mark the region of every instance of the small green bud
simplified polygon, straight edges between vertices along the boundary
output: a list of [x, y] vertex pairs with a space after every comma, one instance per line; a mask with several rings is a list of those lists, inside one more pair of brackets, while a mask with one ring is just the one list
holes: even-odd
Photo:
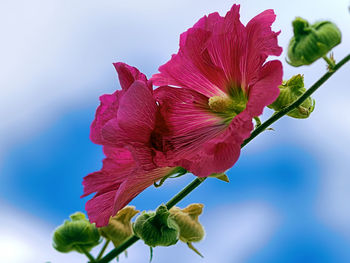
[[90, 251], [92, 248], [100, 243], [100, 235], [98, 230], [95, 225], [90, 223], [86, 218], [84, 214], [80, 212], [76, 212], [70, 216], [71, 221], [67, 220], [54, 231], [53, 240], [53, 247], [60, 252], [66, 253], [74, 250], [80, 253], [84, 253], [83, 250]]
[[341, 33], [337, 26], [333, 23], [329, 21], [322, 21], [311, 25], [305, 20], [299, 17], [298, 17], [292, 22], [294, 31], [294, 37], [290, 41], [288, 49], [288, 57], [289, 61], [287, 61], [289, 64], [296, 67], [304, 65], [309, 65], [318, 59], [324, 56], [333, 48], [338, 45], [341, 41]]
[[180, 240], [184, 242], [193, 250], [198, 254], [202, 256], [192, 245], [192, 242], [198, 242], [203, 239], [204, 235], [205, 235], [205, 231], [198, 219], [199, 216], [202, 212], [203, 208], [203, 204], [194, 203], [196, 204], [191, 204], [182, 210], [178, 207], [174, 207], [170, 209], [171, 216], [176, 222], [180, 229]]
[[104, 237], [112, 241], [115, 247], [119, 246], [122, 243], [128, 238], [133, 235], [133, 232], [131, 222], [132, 217], [133, 217], [140, 212], [134, 208], [136, 207], [132, 206], [127, 206], [120, 210], [119, 210], [117, 214], [113, 217], [111, 217], [107, 226], [99, 228], [100, 234]]
[[162, 246], [168, 246], [176, 244], [179, 238], [179, 229], [175, 221], [170, 217], [170, 213], [165, 205], [162, 205], [157, 208], [156, 212], [151, 211], [149, 212], [143, 212], [136, 220], [133, 227], [135, 234], [147, 244], [151, 247]]
[[[296, 100], [300, 96], [305, 93], [306, 89], [304, 87], [304, 79], [302, 75], [299, 74], [294, 76], [288, 81], [284, 81], [282, 85], [279, 86], [280, 90], [279, 97], [270, 105], [268, 107], [276, 111], [279, 111], [286, 107]], [[306, 118], [310, 116], [314, 109], [315, 105], [315, 101], [310, 97], [309, 97], [299, 106], [288, 113], [287, 115], [294, 118]]]

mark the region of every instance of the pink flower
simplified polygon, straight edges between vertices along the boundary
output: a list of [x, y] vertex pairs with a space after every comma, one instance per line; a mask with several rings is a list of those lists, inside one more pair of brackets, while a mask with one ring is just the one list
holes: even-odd
[[[245, 26], [239, 21], [239, 6], [234, 5], [224, 18], [217, 13], [213, 13], [200, 19], [195, 25], [180, 36], [180, 48], [178, 53], [172, 56], [171, 60], [159, 68], [160, 73], [153, 75], [152, 80], [155, 85], [161, 86], [155, 90], [155, 95], [160, 105], [162, 113], [171, 132], [163, 138], [170, 145], [168, 155], [177, 156], [174, 165], [179, 165], [201, 177], [223, 172], [232, 167], [239, 157], [241, 143], [248, 137], [253, 128], [252, 118], [262, 114], [264, 107], [272, 103], [279, 95], [278, 87], [282, 82], [282, 64], [276, 60], [265, 62], [269, 55], [280, 55], [283, 49], [277, 45], [277, 34], [270, 29], [275, 17], [273, 10], [267, 10], [256, 16]], [[177, 87], [163, 86], [161, 85], [172, 85]]]
[[107, 225], [110, 217], [114, 215], [142, 191], [151, 185], [156, 181], [169, 174], [177, 173], [178, 168], [170, 167], [166, 167], [156, 168], [146, 172], [137, 165], [130, 151], [124, 148], [117, 148], [106, 146], [105, 145], [104, 150], [106, 157], [103, 162], [103, 168], [99, 171], [92, 173], [85, 177], [83, 182], [84, 188], [84, 196], [96, 192], [95, 196], [86, 203], [86, 209], [90, 221], [95, 222], [97, 227], [101, 227]]
[[162, 140], [162, 134], [168, 132], [153, 95], [152, 85], [147, 81], [146, 77], [135, 68], [122, 63], [115, 63], [114, 65], [118, 73], [122, 90], [117, 90], [116, 93], [100, 96], [101, 104], [97, 109], [95, 119], [91, 126], [91, 140], [98, 144], [103, 144], [105, 156], [102, 169], [85, 177], [83, 182], [84, 188], [84, 196], [96, 192], [95, 196], [86, 203], [86, 209], [91, 222], [95, 222], [98, 227], [106, 225], [110, 217], [114, 215], [137, 195], [156, 181], [169, 174], [173, 174], [179, 171], [179, 167], [169, 167], [165, 160], [165, 144]]

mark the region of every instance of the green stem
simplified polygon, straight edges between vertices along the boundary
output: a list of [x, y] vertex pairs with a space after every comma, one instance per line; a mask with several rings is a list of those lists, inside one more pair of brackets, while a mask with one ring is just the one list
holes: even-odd
[[350, 54], [349, 54], [338, 63], [334, 66], [333, 70], [326, 73], [315, 83], [301, 96], [298, 99], [288, 106], [277, 112], [268, 119], [252, 132], [250, 137], [244, 141], [240, 148], [242, 148], [258, 135], [267, 128], [273, 123], [285, 115], [292, 110], [300, 105], [310, 96], [323, 84], [341, 67], [347, 62], [350, 60]]
[[[285, 115], [290, 111], [299, 106], [305, 100], [315, 91], [327, 80], [343, 65], [350, 60], [350, 54], [347, 56], [337, 64], [334, 67], [332, 72], [328, 72], [325, 74], [312, 86], [301, 96], [294, 102], [285, 108], [273, 115], [266, 121], [254, 130], [249, 138], [245, 140], [241, 146], [242, 149], [246, 145], [253, 139], [267, 128], [273, 123]], [[166, 204], [167, 208], [169, 209], [175, 205], [202, 183], [204, 182], [206, 178], [196, 178], [188, 185], [170, 200]], [[118, 247], [114, 249], [110, 252], [103, 258], [98, 261], [98, 263], [106, 263], [110, 261], [117, 256], [134, 243], [140, 239], [137, 236], [133, 235]]]
[[328, 55], [324, 55], [322, 58], [326, 61], [329, 66], [329, 68], [328, 66], [329, 70], [333, 70], [335, 66], [335, 62], [331, 59], [326, 56]]
[[101, 259], [104, 253], [110, 242], [111, 241], [107, 239], [104, 244], [100, 252], [97, 257], [97, 260]]
[[135, 235], [133, 235], [124, 242], [119, 246], [115, 248], [107, 254], [101, 259], [96, 262], [98, 263], [105, 263], [109, 262], [115, 258], [129, 247], [139, 240], [139, 238]]
[[78, 246], [81, 251], [87, 256], [91, 263], [95, 263], [96, 261], [92, 255], [82, 246]]
[[171, 208], [179, 202], [185, 197], [202, 183], [206, 180], [206, 177], [197, 177], [197, 178], [193, 180], [193, 181], [177, 194], [170, 200], [166, 203], [167, 208], [169, 209]]

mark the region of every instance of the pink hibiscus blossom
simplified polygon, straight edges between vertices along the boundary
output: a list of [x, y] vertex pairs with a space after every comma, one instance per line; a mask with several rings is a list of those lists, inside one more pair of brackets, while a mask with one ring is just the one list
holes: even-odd
[[118, 90], [112, 94], [107, 94], [100, 97], [101, 104], [97, 110], [95, 118], [91, 126], [91, 140], [98, 144], [102, 144], [106, 157], [103, 162], [103, 166], [101, 170], [90, 174], [83, 179], [84, 193], [83, 197], [95, 192], [95, 196], [86, 203], [86, 209], [91, 222], [95, 222], [98, 227], [107, 225], [110, 217], [114, 215], [137, 195], [162, 177], [182, 171], [180, 167], [169, 167], [164, 161], [164, 152], [161, 134], [167, 131], [153, 95], [152, 85], [147, 80], [145, 75], [141, 73], [135, 68], [122, 63], [115, 63], [114, 65], [118, 73], [122, 90]]
[[[155, 85], [162, 86], [155, 90], [155, 95], [160, 105], [162, 114], [171, 132], [163, 137], [171, 147], [167, 156], [177, 157], [172, 164], [181, 166], [198, 176], [204, 177], [214, 173], [221, 173], [232, 167], [239, 157], [242, 142], [248, 137], [253, 128], [253, 118], [262, 114], [264, 107], [272, 103], [279, 95], [279, 86], [282, 82], [282, 64], [276, 60], [265, 62], [269, 55], [280, 55], [283, 49], [277, 45], [278, 32], [272, 32], [271, 26], [275, 19], [274, 10], [267, 10], [256, 16], [245, 27], [239, 20], [239, 6], [234, 5], [224, 18], [217, 13], [213, 13], [200, 19], [195, 25], [180, 36], [180, 47], [178, 53], [172, 56], [171, 60], [159, 68], [160, 73], [154, 75], [151, 79]], [[171, 85], [176, 87], [163, 86]]]

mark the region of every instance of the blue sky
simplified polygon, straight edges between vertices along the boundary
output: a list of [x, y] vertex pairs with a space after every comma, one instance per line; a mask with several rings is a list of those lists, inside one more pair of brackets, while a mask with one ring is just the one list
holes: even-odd
[[[24, 1], [1, 2], [0, 24], [5, 24], [4, 39], [0, 45], [2, 56], [0, 86], [0, 115], [2, 122], [0, 129], [0, 205], [2, 209], [0, 220], [0, 253], [6, 262], [86, 262], [83, 256], [73, 254], [60, 254], [51, 248], [51, 231], [73, 212], [84, 209], [85, 199], [80, 199], [82, 177], [100, 168], [103, 155], [100, 147], [89, 142], [89, 130], [100, 95], [113, 92], [119, 86], [112, 62], [121, 61], [134, 65], [149, 76], [177, 50], [179, 35], [205, 14], [216, 11], [223, 14], [233, 5], [232, 1], [135, 1]], [[231, 263], [318, 262], [333, 263], [350, 261], [350, 206], [348, 166], [350, 140], [348, 72], [350, 68], [348, 64], [315, 94], [316, 109], [308, 120], [297, 120], [286, 117], [273, 126], [276, 131], [266, 131], [245, 148], [237, 164], [229, 171], [230, 184], [210, 179], [179, 204], [183, 207], [192, 202], [205, 203], [205, 210], [201, 218], [207, 233], [205, 240], [195, 245], [206, 255], [203, 260], [181, 244], [168, 248], [156, 248], [153, 262], [224, 262]], [[313, 21], [324, 18], [334, 20], [343, 32], [343, 43], [333, 51], [338, 60], [347, 54], [350, 40], [348, 1], [298, 1], [290, 2], [241, 0], [241, 15], [244, 23], [263, 10], [274, 7], [277, 17], [274, 30], [282, 30], [278, 43], [285, 49], [291, 34], [291, 21], [297, 15]], [[141, 210], [155, 209], [194, 178], [191, 174], [181, 178], [169, 180], [160, 188], [148, 188], [131, 203]], [[325, 64], [322, 60], [309, 67], [292, 68], [284, 62], [285, 52], [280, 57], [284, 64], [284, 77], [288, 78], [297, 73], [304, 73], [306, 86], [310, 86], [325, 70]], [[129, 259], [122, 258], [121, 262], [148, 262], [148, 249], [140, 242], [129, 250]], [[272, 113], [266, 110], [263, 119]]]

